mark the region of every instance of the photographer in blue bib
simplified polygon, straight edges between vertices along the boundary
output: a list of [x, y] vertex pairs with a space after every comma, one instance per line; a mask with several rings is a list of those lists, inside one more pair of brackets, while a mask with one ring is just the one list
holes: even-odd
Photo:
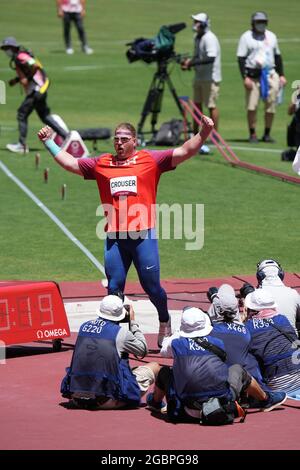
[[283, 391], [289, 394], [300, 390], [299, 342], [294, 328], [285, 315], [281, 313], [271, 291], [267, 288], [258, 288], [246, 296], [245, 301], [245, 306], [247, 310], [247, 320], [245, 324], [251, 334], [250, 352], [255, 356], [259, 363], [262, 371], [263, 378], [269, 388], [275, 391]]
[[275, 392], [265, 393], [254, 378], [239, 364], [235, 364], [229, 367], [226, 364], [226, 351], [223, 341], [213, 336], [213, 328], [208, 315], [198, 308], [186, 307], [182, 313], [180, 331], [165, 339], [160, 354], [164, 357], [174, 357], [173, 367], [164, 366], [160, 369], [155, 384], [154, 392], [147, 395], [147, 405], [151, 410], [160, 412], [163, 407], [163, 397], [167, 397], [167, 413], [170, 420], [199, 422], [208, 425], [220, 425], [233, 423], [235, 418], [244, 418], [245, 414], [238, 402], [243, 394], [247, 394], [258, 401], [261, 409], [265, 411], [270, 411], [284, 402], [287, 398], [285, 393]]
[[[63, 397], [71, 400], [66, 406], [93, 410], [118, 409], [139, 406], [141, 398], [154, 382], [160, 368], [159, 363], [153, 362], [131, 369], [128, 358], [130, 353], [142, 359], [147, 353], [147, 346], [145, 338], [134, 318], [134, 311], [131, 305], [124, 305], [121, 293], [105, 296], [100, 304], [99, 318], [89, 321], [81, 325], [72, 358], [71, 364], [61, 384], [61, 392]], [[129, 328], [119, 326], [121, 322], [126, 322]]]
[[253, 355], [249, 351], [251, 339], [250, 332], [242, 322], [239, 307], [239, 301], [232, 286], [228, 284], [223, 284], [218, 288], [212, 287], [208, 290], [207, 295], [211, 303], [208, 313], [213, 322], [213, 329], [211, 333], [213, 337], [218, 338], [223, 341], [226, 352], [226, 363], [229, 367], [235, 364], [240, 364], [250, 375], [256, 379], [259, 384], [265, 391], [270, 391], [263, 381], [258, 362]]

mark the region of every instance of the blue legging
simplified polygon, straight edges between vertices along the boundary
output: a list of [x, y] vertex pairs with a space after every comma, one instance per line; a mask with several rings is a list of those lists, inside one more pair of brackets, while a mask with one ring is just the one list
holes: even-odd
[[105, 262], [105, 270], [108, 281], [108, 294], [118, 291], [124, 291], [127, 274], [131, 264], [133, 262], [138, 274], [141, 285], [158, 311], [159, 321], [164, 322], [168, 321], [169, 317], [167, 305], [167, 296], [165, 291], [160, 284], [160, 265], [158, 249], [158, 244], [154, 229], [150, 229], [143, 233], [143, 238], [131, 239], [128, 234], [126, 239], [122, 239], [120, 235], [117, 239], [106, 238], [104, 258]]

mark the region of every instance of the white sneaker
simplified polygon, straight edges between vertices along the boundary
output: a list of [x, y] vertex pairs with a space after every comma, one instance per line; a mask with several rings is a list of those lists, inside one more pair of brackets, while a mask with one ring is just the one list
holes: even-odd
[[209, 154], [210, 152], [210, 148], [206, 145], [205, 144], [203, 145], [202, 146], [199, 151], [200, 154]]
[[18, 153], [22, 154], [29, 153], [29, 149], [27, 145], [24, 145], [19, 142], [16, 144], [7, 144], [6, 147], [9, 151], [16, 153]]
[[74, 52], [73, 48], [67, 48], [66, 50], [66, 54], [70, 55], [74, 54]]
[[84, 46], [83, 48], [83, 52], [88, 55], [94, 54], [92, 53], [95, 51], [88, 46]]
[[171, 318], [170, 316], [168, 322], [160, 322], [159, 331], [158, 333], [157, 344], [160, 349], [162, 347], [162, 343], [165, 337], [168, 337], [172, 335], [171, 324]]

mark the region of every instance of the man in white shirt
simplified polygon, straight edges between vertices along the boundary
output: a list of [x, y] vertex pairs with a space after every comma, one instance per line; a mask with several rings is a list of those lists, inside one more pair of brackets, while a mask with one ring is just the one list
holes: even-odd
[[[194, 101], [198, 108], [203, 112], [203, 105], [209, 109], [209, 114], [214, 123], [216, 131], [218, 127], [219, 111], [216, 104], [219, 92], [219, 85], [222, 79], [221, 72], [221, 51], [219, 42], [217, 37], [210, 29], [210, 19], [206, 13], [201, 13], [191, 16], [194, 21], [193, 29], [196, 33], [194, 38], [195, 46], [194, 55], [192, 59], [186, 59], [181, 66], [184, 71], [193, 67], [195, 68], [194, 90]], [[194, 121], [194, 133], [198, 133], [198, 125]]]
[[257, 265], [257, 270], [256, 275], [259, 285], [263, 289], [265, 289], [271, 293], [277, 305], [277, 309], [278, 313], [284, 315], [289, 320], [295, 331], [300, 330], [300, 295], [297, 290], [289, 287], [284, 284], [284, 272], [280, 264], [276, 261], [272, 259], [266, 259], [261, 261]]
[[251, 20], [252, 29], [245, 32], [240, 38], [237, 52], [238, 62], [244, 85], [246, 91], [247, 115], [249, 131], [249, 143], [257, 143], [258, 139], [256, 133], [256, 115], [260, 97], [264, 100], [265, 106], [265, 130], [261, 141], [270, 143], [274, 142], [270, 135], [272, 125], [275, 112], [277, 97], [281, 87], [286, 86], [286, 80], [284, 76], [281, 54], [279, 49], [276, 35], [272, 32], [266, 29], [268, 22], [268, 18], [265, 12], [257, 12], [252, 15]]

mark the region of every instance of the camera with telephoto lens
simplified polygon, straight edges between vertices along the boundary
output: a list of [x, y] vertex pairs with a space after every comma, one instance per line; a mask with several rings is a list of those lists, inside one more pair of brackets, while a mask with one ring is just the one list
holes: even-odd
[[240, 293], [239, 297], [244, 300], [247, 295], [255, 290], [254, 286], [249, 283], [244, 283], [242, 287], [241, 287], [239, 291]]
[[123, 305], [124, 310], [125, 308], [125, 316], [122, 320], [121, 319], [119, 323], [129, 323], [130, 321], [130, 306], [129, 304], [124, 304], [126, 305]]
[[213, 286], [214, 287], [210, 287], [207, 292], [207, 296], [208, 300], [212, 303], [214, 298], [215, 298], [218, 293], [218, 288]]
[[150, 63], [155, 61], [160, 62], [167, 61], [171, 58], [177, 59], [174, 51], [175, 35], [177, 33], [186, 27], [186, 23], [176, 23], [178, 24], [165, 25], [161, 27], [157, 35], [153, 39], [138, 38], [131, 42], [126, 44], [129, 48], [126, 53], [127, 58], [130, 63], [140, 60], [142, 60], [147, 63]]

